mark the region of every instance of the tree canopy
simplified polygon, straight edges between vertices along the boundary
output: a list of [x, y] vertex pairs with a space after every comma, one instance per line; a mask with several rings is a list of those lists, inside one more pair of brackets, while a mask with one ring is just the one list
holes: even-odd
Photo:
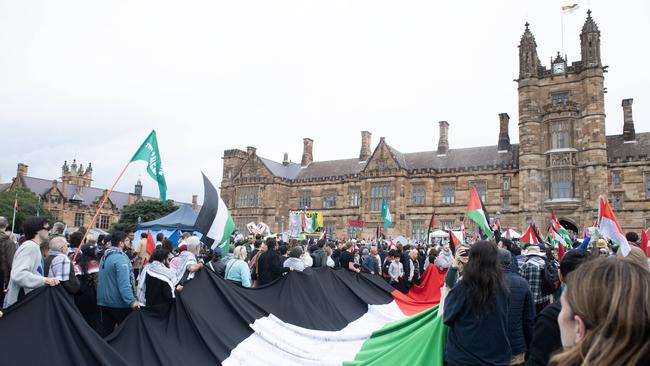
[[[4, 216], [9, 221], [9, 225], [8, 229], [11, 229], [11, 225], [13, 217], [13, 210], [15, 200], [17, 196], [18, 206], [16, 213], [15, 224], [16, 228], [13, 232], [22, 232], [22, 225], [26, 218], [37, 215], [38, 198], [34, 193], [25, 189], [20, 188], [9, 191], [0, 192], [0, 216]], [[40, 211], [40, 216], [44, 216], [51, 220], [52, 216], [50, 212], [44, 210], [41, 204]]]
[[140, 201], [125, 207], [122, 211], [119, 221], [113, 225], [113, 230], [128, 231], [135, 231], [138, 223], [138, 216], [141, 222], [145, 222], [157, 219], [167, 215], [172, 212], [174, 212], [177, 208], [171, 200], [164, 203], [157, 201]]

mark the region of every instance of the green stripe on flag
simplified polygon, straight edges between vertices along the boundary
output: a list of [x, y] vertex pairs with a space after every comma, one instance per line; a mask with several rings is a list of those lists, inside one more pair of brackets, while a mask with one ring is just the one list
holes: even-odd
[[389, 324], [375, 332], [371, 336], [362, 346], [354, 361], [344, 363], [344, 365], [354, 366], [367, 365], [407, 365], [411, 366], [422, 365], [443, 365], [444, 355], [444, 350], [448, 329], [443, 323], [443, 315], [438, 313], [438, 306], [404, 319]]
[[484, 234], [488, 236], [487, 237], [491, 238], [495, 235], [490, 228], [484, 213], [482, 210], [471, 210], [466, 212], [467, 216], [479, 226]]
[[230, 213], [229, 213], [226, 221], [222, 238], [220, 238], [219, 246], [221, 247], [221, 255], [225, 257], [229, 253], [230, 243], [230, 238], [231, 234], [236, 228], [236, 227]]

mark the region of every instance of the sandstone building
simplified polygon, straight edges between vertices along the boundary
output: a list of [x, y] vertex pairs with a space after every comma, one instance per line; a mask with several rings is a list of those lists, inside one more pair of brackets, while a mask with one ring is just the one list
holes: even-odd
[[[339, 238], [354, 235], [371, 238], [380, 220], [381, 201], [388, 198], [395, 223], [387, 235], [400, 234], [420, 239], [426, 235], [431, 215], [435, 207], [437, 227], [458, 227], [462, 221], [471, 229], [471, 224], [463, 218], [471, 187], [476, 186], [491, 216], [499, 212], [502, 226], [522, 230], [532, 221], [544, 230], [548, 226], [551, 208], [566, 227], [577, 232], [595, 221], [599, 194], [609, 197], [624, 230], [637, 230], [650, 225], [650, 133], [635, 133], [632, 112], [632, 99], [622, 100], [622, 134], [609, 136], [605, 135], [604, 78], [607, 68], [601, 63], [600, 32], [589, 11], [580, 35], [581, 59], [570, 63], [560, 54], [551, 59], [550, 69], [539, 61], [535, 39], [527, 22], [519, 45], [518, 110], [519, 144], [511, 144], [508, 133], [510, 116], [506, 113], [499, 114], [499, 135], [494, 137], [496, 145], [461, 149], [451, 149], [448, 139], [449, 122], [439, 121], [439, 142], [436, 150], [403, 154], [381, 137], [377, 146], [371, 149], [371, 132], [362, 131], [360, 157], [333, 161], [314, 161], [312, 139], [305, 138], [301, 164], [289, 162], [286, 153], [282, 163], [258, 156], [254, 147], [248, 147], [246, 151], [236, 149], [224, 151], [221, 193], [239, 229], [251, 221], [265, 221], [275, 232], [288, 228], [288, 211], [307, 208], [321, 211], [325, 217], [324, 226]], [[361, 221], [364, 225], [361, 233], [353, 230]]]

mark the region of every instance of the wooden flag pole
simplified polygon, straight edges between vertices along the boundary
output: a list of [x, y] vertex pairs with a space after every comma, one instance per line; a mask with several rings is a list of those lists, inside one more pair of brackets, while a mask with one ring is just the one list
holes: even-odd
[[[97, 218], [101, 210], [108, 198], [115, 188], [117, 184], [127, 169], [131, 161], [129, 161], [124, 167], [110, 189], [104, 196], [97, 208], [97, 209], [90, 223], [89, 230], [94, 226]], [[82, 246], [85, 244], [87, 235], [85, 235], [77, 248], [71, 262], [75, 262], [78, 255], [80, 251]]]

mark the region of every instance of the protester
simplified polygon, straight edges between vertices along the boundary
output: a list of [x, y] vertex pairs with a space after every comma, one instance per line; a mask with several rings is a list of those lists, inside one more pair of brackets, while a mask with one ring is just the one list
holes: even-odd
[[148, 234], [143, 232], [140, 236], [136, 251], [137, 255], [139, 258], [139, 263], [141, 270], [145, 264], [149, 262], [150, 255], [147, 251], [147, 240]]
[[505, 249], [510, 252], [512, 257], [510, 269], [509, 267], [508, 270], [514, 273], [519, 274], [519, 263], [517, 257], [521, 255], [521, 249], [513, 243], [510, 239], [502, 237], [498, 243], [498, 247]]
[[54, 286], [59, 284], [59, 280], [55, 278], [45, 278], [43, 275], [43, 266], [41, 250], [41, 245], [47, 242], [50, 228], [47, 220], [43, 217], [28, 217], [23, 224], [23, 229], [25, 240], [16, 251], [13, 260], [7, 292], [5, 296], [3, 308], [6, 308], [21, 300], [30, 292], [35, 289], [45, 285]]
[[[303, 255], [301, 246], [297, 246], [292, 248], [289, 253], [289, 257], [283, 262], [283, 266], [288, 268], [293, 271], [303, 271], [305, 268], [305, 263], [299, 258]], [[317, 259], [320, 260], [320, 258]]]
[[326, 245], [324, 249], [327, 255], [326, 263], [329, 268], [333, 268], [335, 267], [335, 263], [333, 259], [332, 260], [333, 251], [331, 247]]
[[635, 232], [627, 232], [625, 235], [626, 238], [629, 244], [633, 246], [639, 247], [639, 239], [640, 241], [639, 235]]
[[100, 308], [101, 314], [100, 335], [105, 336], [109, 335], [114, 329], [118, 325], [128, 316], [132, 309], [139, 308], [139, 304], [134, 297], [135, 289], [135, 283], [130, 260], [123, 251], [123, 249], [129, 239], [126, 233], [119, 231], [112, 234], [111, 241], [111, 246], [106, 249], [100, 261], [97, 294], [97, 303]]
[[248, 255], [245, 245], [241, 245], [234, 248], [234, 253], [233, 260], [229, 261], [225, 269], [225, 279], [234, 283], [240, 286], [248, 288], [252, 286], [251, 279], [250, 270], [246, 261]]
[[156, 236], [156, 240], [155, 247], [158, 247], [162, 245], [163, 243], [164, 238], [165, 240], [164, 234], [163, 232], [159, 232]]
[[66, 226], [63, 222], [55, 222], [52, 226], [52, 227], [50, 231], [48, 239], [50, 239], [59, 236], [64, 236], [64, 233]]
[[445, 277], [445, 283], [448, 288], [452, 289], [460, 279], [464, 270], [464, 268], [467, 263], [469, 259], [469, 247], [465, 245], [461, 245], [456, 251], [452, 264], [449, 268], [447, 273]]
[[617, 259], [597, 259], [583, 265], [568, 277], [565, 290], [561, 298], [562, 308], [558, 320], [564, 351], [551, 359], [550, 365], [650, 365], [650, 343], [647, 338], [650, 333], [650, 277], [647, 270], [637, 265]]
[[354, 245], [351, 241], [345, 244], [344, 250], [341, 253], [339, 257], [340, 267], [346, 269], [350, 271], [359, 273], [361, 271], [359, 267], [355, 266], [353, 253]]
[[404, 264], [405, 282], [405, 293], [414, 285], [420, 284], [420, 268], [418, 258], [418, 249], [410, 249], [407, 256], [407, 259]]
[[530, 345], [533, 333], [533, 326], [535, 315], [535, 310], [531, 292], [527, 282], [517, 273], [511, 272], [513, 258], [510, 252], [504, 248], [499, 248], [499, 261], [504, 274], [508, 290], [510, 294], [510, 307], [508, 311], [508, 338], [510, 343], [512, 354], [510, 365], [523, 365], [526, 353]]
[[277, 252], [278, 246], [277, 242], [275, 238], [268, 238], [266, 241], [267, 250], [260, 255], [257, 265], [258, 275], [258, 285], [261, 286], [272, 282], [283, 275], [284, 273], [290, 270], [284, 267], [280, 261], [280, 257]]
[[[183, 285], [189, 280], [191, 280], [194, 276], [193, 274], [203, 267], [203, 263], [199, 263], [196, 256], [199, 250], [200, 244], [200, 239], [195, 236], [191, 236], [186, 241], [186, 249], [179, 254], [177, 258], [177, 262], [175, 267], [177, 283]], [[165, 247], [163, 244], [163, 250]]]
[[520, 273], [524, 279], [528, 282], [530, 288], [535, 302], [536, 312], [537, 313], [541, 312], [546, 306], [550, 304], [551, 295], [544, 295], [542, 291], [542, 286], [543, 276], [546, 264], [545, 258], [546, 254], [540, 250], [540, 247], [536, 245], [530, 245], [526, 247], [525, 254], [526, 258], [520, 269]]
[[617, 256], [623, 260], [639, 265], [645, 269], [650, 270], [648, 259], [642, 249], [636, 246], [631, 246], [630, 251], [627, 256], [623, 256], [621, 249], [617, 252]]
[[508, 338], [508, 322], [509, 296], [506, 281], [499, 263], [497, 247], [494, 243], [487, 241], [480, 241], [472, 245], [469, 254], [469, 259], [464, 269], [462, 278], [446, 297], [444, 307], [444, 322], [449, 328], [445, 352], [445, 361], [450, 365], [456, 366], [467, 365], [509, 365], [512, 357], [511, 347]]
[[302, 253], [300, 258], [304, 263], [306, 268], [308, 267], [312, 267], [313, 265], [313, 259], [308, 250], [309, 246], [308, 242], [306, 241], [301, 241], [301, 245]]
[[44, 276], [46, 277], [58, 279], [67, 292], [73, 295], [79, 291], [80, 285], [79, 281], [75, 274], [74, 267], [67, 254], [68, 252], [68, 244], [64, 237], [60, 236], [52, 238], [49, 242], [49, 252], [47, 257], [44, 262]]
[[0, 216], [0, 287], [0, 304], [4, 303], [5, 292], [7, 289], [9, 283], [13, 260], [14, 255], [16, 251], [16, 244], [14, 241], [6, 231], [8, 224], [8, 220], [4, 217]]
[[403, 286], [404, 276], [404, 268], [401, 262], [401, 257], [395, 253], [389, 267], [388, 272], [390, 279], [390, 283], [397, 289], [402, 290]]
[[[561, 308], [561, 301], [556, 301], [547, 307], [537, 315], [534, 325], [533, 337], [529, 349], [529, 355], [525, 366], [547, 366], [551, 356], [562, 349], [562, 345], [560, 337], [560, 331], [558, 323], [558, 318]], [[565, 254], [560, 264], [559, 272], [560, 282], [565, 283], [569, 275], [581, 265], [595, 258], [590, 253], [579, 250], [571, 250]]]
[[378, 261], [377, 256], [377, 246], [372, 246], [369, 251], [369, 253], [366, 257], [362, 264], [362, 268], [364, 272], [372, 274], [381, 274], [381, 268]]
[[99, 266], [99, 260], [97, 256], [97, 245], [89, 243], [81, 247], [81, 252], [77, 259], [77, 263], [75, 267], [75, 272], [80, 284], [79, 290], [75, 295], [75, 304], [88, 324], [95, 330], [99, 330], [100, 311], [97, 305], [97, 289]]
[[150, 257], [150, 262], [144, 266], [139, 278], [138, 283], [137, 297], [140, 305], [150, 307], [170, 303], [175, 298], [176, 286], [176, 274], [168, 265], [168, 260], [166, 251], [161, 247], [156, 247], [153, 251]]
[[450, 247], [448, 243], [446, 243], [442, 246], [442, 250], [439, 253], [434, 262], [437, 267], [441, 271], [448, 269], [452, 265], [453, 259], [452, 253]]
[[324, 249], [326, 243], [326, 239], [319, 239], [317, 242], [316, 247], [311, 254], [313, 261], [312, 267], [316, 268], [317, 267], [323, 267], [327, 266], [327, 260], [328, 256]]

